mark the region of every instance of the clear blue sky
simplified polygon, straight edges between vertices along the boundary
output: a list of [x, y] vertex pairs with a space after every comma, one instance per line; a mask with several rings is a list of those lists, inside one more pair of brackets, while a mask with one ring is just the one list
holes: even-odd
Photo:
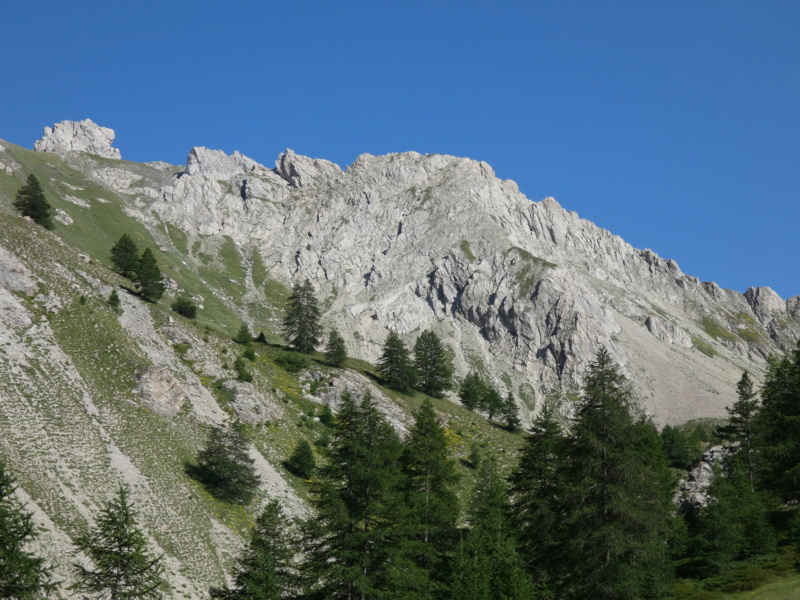
[[800, 1], [667, 1], [461, 2], [234, 1], [43, 2], [6, 2], [0, 26], [4, 89], [0, 103], [0, 137], [29, 148], [54, 121], [89, 119], [115, 130], [123, 158], [136, 161], [164, 160], [181, 165], [192, 145], [239, 151], [269, 166], [284, 148], [347, 165], [363, 152], [378, 154], [411, 150], [465, 156], [489, 162], [500, 177], [513, 179], [532, 201], [548, 196], [634, 244], [676, 260], [685, 272], [742, 292], [750, 285], [769, 285], [784, 297], [800, 294], [800, 197]]

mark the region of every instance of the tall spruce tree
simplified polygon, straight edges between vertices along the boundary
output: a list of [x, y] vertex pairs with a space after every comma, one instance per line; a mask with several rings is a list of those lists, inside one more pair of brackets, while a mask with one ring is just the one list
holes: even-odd
[[407, 394], [413, 391], [416, 380], [416, 373], [407, 348], [395, 331], [390, 331], [384, 344], [381, 356], [377, 362], [378, 371], [386, 387]]
[[111, 261], [116, 271], [123, 276], [131, 280], [135, 279], [140, 263], [140, 258], [138, 249], [132, 238], [127, 234], [123, 234], [111, 249]]
[[458, 395], [463, 406], [470, 411], [474, 411], [480, 409], [481, 404], [485, 391], [485, 385], [479, 374], [475, 371], [470, 371], [461, 383], [459, 387]]
[[452, 389], [452, 377], [453, 369], [451, 360], [445, 351], [440, 339], [434, 331], [426, 330], [419, 335], [414, 346], [414, 364], [417, 374], [417, 388], [424, 393], [437, 398], [442, 398], [447, 390]]
[[325, 353], [326, 362], [332, 366], [337, 367], [342, 367], [347, 359], [346, 345], [345, 341], [339, 333], [337, 329], [332, 328], [329, 333], [328, 341]]
[[313, 352], [320, 343], [320, 339], [322, 335], [322, 329], [319, 322], [320, 316], [320, 311], [313, 287], [308, 278], [301, 284], [295, 284], [292, 293], [289, 298], [285, 317], [283, 323], [283, 335], [298, 352], [309, 354]]
[[75, 562], [74, 569], [76, 581], [72, 589], [93, 597], [114, 600], [139, 598], [160, 599], [168, 586], [163, 578], [164, 567], [161, 556], [153, 556], [149, 550], [146, 538], [136, 522], [137, 514], [128, 497], [128, 488], [120, 487], [115, 498], [105, 504], [100, 513], [94, 528], [77, 539], [76, 546], [92, 561], [90, 568]]
[[209, 492], [218, 499], [231, 503], [244, 505], [250, 502], [260, 481], [254, 467], [254, 461], [249, 455], [246, 441], [235, 428], [213, 427], [210, 433], [205, 446], [198, 455], [198, 464], [187, 468], [189, 474], [205, 485]]
[[444, 597], [450, 600], [532, 600], [541, 596], [525, 569], [525, 564], [517, 549], [515, 534], [507, 515], [509, 511], [506, 489], [498, 473], [498, 467], [494, 459], [489, 459], [481, 466], [470, 513], [470, 528], [457, 548], [450, 571], [450, 584], [448, 592]]
[[32, 519], [32, 514], [26, 512], [23, 506], [14, 498], [15, 484], [13, 478], [7, 473], [5, 463], [0, 459], [0, 598], [12, 598], [23, 600], [40, 598], [55, 588], [50, 579], [50, 572], [43, 559], [34, 555], [26, 547], [36, 539], [37, 531]]
[[518, 536], [520, 550], [529, 571], [537, 581], [545, 583], [556, 580], [559, 570], [557, 566], [563, 558], [562, 547], [564, 543], [562, 506], [566, 488], [564, 477], [566, 442], [555, 402], [551, 399], [547, 399], [532, 424], [531, 432], [519, 454], [519, 461], [509, 478], [509, 487], [512, 521]]
[[155, 302], [161, 298], [165, 290], [165, 285], [163, 281], [163, 277], [156, 260], [150, 248], [145, 248], [140, 259], [135, 278], [135, 282], [142, 296], [147, 299]]
[[738, 444], [737, 459], [745, 468], [751, 491], [755, 491], [756, 463], [756, 435], [758, 415], [760, 408], [760, 402], [753, 388], [753, 382], [746, 370], [737, 384], [737, 401], [730, 407], [726, 407], [729, 417], [729, 422], [716, 430], [717, 436], [725, 440]]
[[431, 598], [443, 581], [443, 558], [452, 550], [456, 540], [456, 525], [459, 515], [459, 504], [455, 489], [458, 478], [454, 460], [450, 458], [445, 432], [430, 401], [425, 400], [415, 414], [415, 419], [405, 443], [400, 461], [403, 477], [395, 513], [396, 526], [395, 535], [400, 539], [392, 566], [395, 590], [403, 590], [405, 597]]
[[17, 191], [16, 198], [13, 202], [13, 206], [24, 216], [30, 217], [34, 222], [49, 230], [55, 229], [51, 213], [51, 207], [37, 178], [31, 173], [27, 179], [25, 184]]
[[296, 565], [294, 559], [297, 541], [293, 532], [287, 524], [287, 519], [278, 502], [273, 500], [265, 506], [250, 534], [250, 542], [236, 562], [233, 574], [233, 585], [229, 587], [211, 589], [210, 594], [214, 600], [280, 600], [291, 596], [296, 590], [297, 582]]
[[569, 461], [565, 491], [563, 551], [570, 561], [563, 561], [561, 592], [564, 598], [610, 600], [660, 598], [671, 580], [667, 543], [671, 530], [671, 492], [672, 482], [658, 433], [652, 422], [638, 415], [630, 385], [614, 363], [605, 348], [601, 348], [589, 369], [566, 454]]
[[519, 415], [519, 410], [514, 397], [510, 390], [503, 402], [501, 411], [506, 428], [510, 431], [515, 431], [520, 428], [521, 423]]
[[343, 395], [341, 407], [336, 417], [333, 436], [329, 449], [329, 463], [322, 467], [314, 483], [313, 494], [317, 515], [303, 523], [304, 561], [302, 567], [303, 585], [306, 597], [331, 599], [379, 598], [388, 595], [392, 585], [388, 573], [393, 550], [393, 529], [392, 510], [399, 482], [398, 460], [401, 446], [396, 434], [380, 413], [374, 401], [367, 393], [358, 404], [349, 394]]

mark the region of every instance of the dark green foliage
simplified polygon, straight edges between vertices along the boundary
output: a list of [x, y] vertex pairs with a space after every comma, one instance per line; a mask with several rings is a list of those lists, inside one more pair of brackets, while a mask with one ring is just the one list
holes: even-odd
[[328, 341], [325, 353], [325, 359], [328, 364], [335, 367], [342, 367], [347, 359], [347, 355], [345, 341], [335, 328], [330, 330]]
[[112, 290], [107, 302], [113, 309], [117, 310], [121, 307], [121, 302], [118, 294], [116, 290]]
[[236, 343], [248, 346], [252, 343], [252, 336], [249, 329], [247, 325], [243, 322], [235, 337], [233, 338]]
[[286, 468], [299, 477], [305, 479], [309, 479], [315, 471], [317, 467], [312, 448], [307, 440], [302, 440], [295, 448], [292, 454], [285, 463]]
[[129, 279], [134, 280], [139, 269], [140, 259], [138, 248], [132, 238], [124, 233], [121, 237], [111, 249], [111, 261], [116, 271], [123, 276]]
[[558, 413], [554, 402], [547, 400], [532, 424], [531, 433], [520, 452], [518, 465], [509, 478], [509, 488], [512, 520], [518, 535], [520, 550], [529, 570], [539, 582], [545, 582], [559, 571], [557, 564], [562, 558], [560, 551], [563, 540], [561, 505], [564, 498], [567, 442], [558, 419]]
[[462, 404], [465, 408], [471, 411], [479, 410], [485, 387], [482, 379], [477, 372], [471, 370], [460, 384], [458, 394]]
[[171, 310], [189, 319], [195, 319], [197, 312], [197, 305], [187, 296], [182, 294], [176, 298], [176, 299], [171, 305]]
[[262, 330], [258, 335], [255, 340], [258, 343], [263, 344], [267, 344], [267, 341], [265, 335]]
[[236, 372], [237, 380], [245, 382], [250, 382], [254, 379], [252, 375], [247, 368], [246, 357], [245, 353], [241, 356], [237, 357], [234, 363], [233, 367]]
[[458, 479], [454, 462], [449, 456], [444, 430], [429, 400], [425, 400], [415, 414], [415, 420], [407, 438], [400, 461], [403, 477], [395, 512], [395, 519], [398, 523], [395, 533], [399, 542], [393, 565], [396, 588], [402, 588], [409, 597], [422, 598], [431, 596], [437, 586], [437, 579], [442, 580], [443, 557], [453, 548], [456, 538], [456, 524], [459, 514], [459, 502], [454, 490]]
[[155, 557], [149, 551], [146, 538], [136, 522], [136, 512], [129, 500], [127, 488], [120, 487], [115, 498], [105, 504], [100, 513], [94, 528], [77, 539], [76, 546], [91, 560], [91, 567], [86, 567], [78, 563], [74, 564], [76, 581], [72, 589], [98, 598], [120, 599], [143, 598], [160, 599], [167, 587], [163, 577], [164, 568], [161, 556]]
[[303, 284], [295, 284], [288, 300], [286, 315], [283, 322], [283, 335], [289, 341], [289, 345], [293, 347], [299, 352], [307, 354], [313, 353], [320, 342], [322, 329], [319, 323], [320, 311], [313, 287], [307, 278]]
[[756, 443], [758, 414], [760, 409], [760, 403], [754, 390], [752, 381], [748, 374], [745, 370], [737, 385], [737, 400], [732, 407], [726, 407], [730, 419], [728, 424], [717, 429], [716, 433], [719, 438], [729, 442], [738, 443], [737, 459], [745, 468], [751, 492], [755, 490], [755, 481], [757, 464], [756, 455]]
[[563, 598], [627, 599], [656, 598], [663, 595], [671, 577], [667, 552], [667, 540], [671, 532], [672, 482], [658, 433], [651, 421], [636, 415], [636, 408], [629, 384], [603, 347], [590, 365], [565, 455], [568, 460], [563, 509], [564, 514], [561, 571], [559, 578]]
[[255, 349], [251, 346], [247, 346], [243, 352], [242, 355], [243, 357], [252, 362], [255, 362], [256, 358]]
[[136, 273], [135, 282], [139, 291], [144, 298], [152, 301], [156, 301], [161, 298], [165, 290], [165, 286], [162, 275], [155, 258], [150, 248], [146, 248], [143, 252]]
[[408, 350], [400, 338], [394, 331], [390, 331], [384, 344], [382, 354], [377, 363], [378, 371], [385, 386], [405, 394], [412, 393], [416, 380], [416, 375], [414, 367], [410, 359]]
[[325, 404], [320, 408], [319, 415], [320, 422], [327, 427], [331, 427], [334, 426], [335, 418], [333, 413], [329, 405]]
[[31, 514], [26, 512], [13, 496], [16, 485], [6, 470], [4, 462], [0, 461], [0, 598], [13, 598], [24, 600], [38, 598], [55, 588], [50, 581], [49, 569], [44, 565], [44, 560], [26, 551], [25, 547], [36, 539], [37, 532]]
[[298, 373], [303, 370], [309, 368], [311, 364], [306, 357], [293, 352], [281, 352], [273, 361], [290, 373]]
[[26, 183], [16, 192], [16, 198], [13, 202], [13, 206], [17, 210], [24, 216], [30, 217], [34, 222], [49, 230], [55, 229], [51, 213], [51, 207], [46, 198], [43, 190], [36, 176], [32, 174], [28, 176]]
[[765, 488], [786, 502], [800, 500], [800, 342], [791, 358], [770, 361], [764, 386], [762, 390], [762, 407], [756, 420], [760, 450], [760, 470]]
[[450, 573], [450, 586], [445, 598], [455, 600], [531, 600], [540, 596], [525, 569], [524, 561], [517, 550], [514, 530], [508, 518], [507, 494], [494, 459], [486, 461], [479, 473], [473, 504], [470, 513], [470, 528], [457, 548]]
[[470, 452], [468, 460], [469, 466], [473, 469], [478, 469], [482, 463], [483, 458], [480, 445], [476, 443], [473, 443], [470, 448]]
[[212, 429], [204, 449], [199, 453], [197, 465], [188, 467], [188, 473], [203, 484], [214, 497], [230, 503], [245, 505], [251, 501], [256, 489], [260, 482], [254, 468], [254, 461], [249, 455], [246, 442], [240, 433], [233, 428], [216, 427]]
[[302, 570], [306, 597], [332, 600], [354, 598], [382, 598], [393, 588], [388, 576], [392, 555], [392, 508], [399, 480], [397, 464], [401, 446], [395, 432], [378, 411], [375, 403], [368, 394], [358, 404], [349, 394], [345, 394], [336, 421], [333, 438], [328, 453], [329, 463], [321, 468], [314, 483], [313, 497], [318, 514], [303, 524], [305, 559]]
[[421, 333], [415, 342], [414, 351], [414, 365], [417, 375], [416, 387], [424, 393], [437, 398], [442, 398], [447, 390], [452, 389], [452, 377], [453, 369], [451, 360], [445, 351], [440, 339], [433, 331], [428, 330]]
[[233, 587], [212, 588], [210, 592], [211, 598], [218, 600], [279, 600], [290, 597], [290, 593], [295, 591], [296, 577], [294, 558], [296, 541], [293, 532], [287, 527], [287, 519], [278, 502], [273, 500], [266, 505], [251, 531], [249, 544], [237, 560], [233, 575]]
[[503, 418], [506, 428], [510, 431], [515, 431], [520, 428], [521, 422], [519, 416], [519, 411], [515, 400], [513, 394], [509, 391], [503, 403], [501, 410]]
[[669, 466], [679, 469], [686, 470], [690, 469], [693, 463], [693, 457], [690, 451], [690, 438], [680, 429], [669, 425], [665, 425], [660, 434], [664, 451], [667, 457]]

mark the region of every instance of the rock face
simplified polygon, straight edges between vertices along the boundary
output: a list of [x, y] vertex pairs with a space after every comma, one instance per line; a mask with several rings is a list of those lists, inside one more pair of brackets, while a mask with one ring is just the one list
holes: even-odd
[[186, 400], [186, 391], [174, 376], [170, 370], [163, 367], [153, 365], [149, 367], [138, 376], [138, 382], [135, 392], [139, 395], [142, 405], [153, 413], [166, 417], [172, 417], [178, 414]]
[[719, 445], [710, 447], [703, 455], [699, 464], [689, 471], [687, 478], [679, 482], [679, 490], [676, 497], [676, 501], [684, 510], [707, 506], [711, 496], [706, 492], [713, 481], [717, 470], [725, 471], [725, 462], [732, 453], [732, 449]]
[[43, 137], [34, 143], [35, 151], [57, 153], [81, 151], [112, 159], [121, 159], [120, 150], [110, 147], [115, 137], [115, 133], [112, 129], [99, 126], [89, 119], [81, 121], [64, 121], [55, 124], [51, 127], [45, 127], [43, 131]]

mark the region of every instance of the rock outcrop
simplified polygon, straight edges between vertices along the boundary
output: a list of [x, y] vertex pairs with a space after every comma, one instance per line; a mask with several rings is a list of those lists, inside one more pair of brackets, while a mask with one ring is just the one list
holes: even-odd
[[138, 382], [134, 392], [138, 395], [143, 406], [155, 414], [166, 417], [172, 417], [178, 414], [186, 400], [186, 391], [170, 370], [153, 364], [137, 376]]
[[64, 121], [55, 124], [51, 127], [45, 127], [43, 131], [43, 137], [35, 142], [34, 150], [41, 152], [61, 153], [68, 152], [86, 152], [107, 158], [116, 159], [121, 159], [120, 150], [111, 147], [116, 134], [112, 129], [99, 126], [89, 119], [81, 121]]

